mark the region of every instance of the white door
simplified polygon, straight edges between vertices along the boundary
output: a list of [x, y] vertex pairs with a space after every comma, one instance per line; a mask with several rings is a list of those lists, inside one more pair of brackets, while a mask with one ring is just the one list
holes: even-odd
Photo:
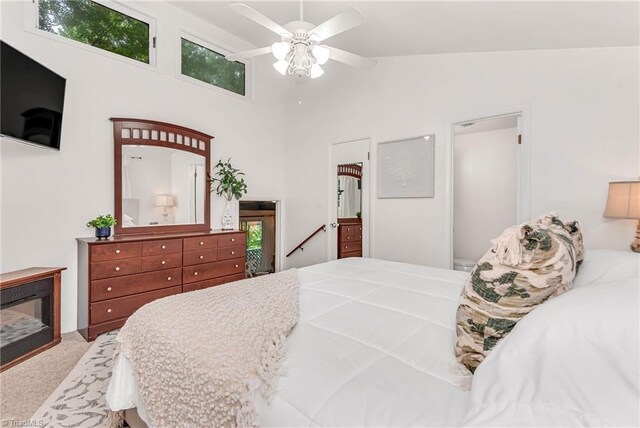
[[[369, 257], [370, 199], [370, 186], [371, 180], [369, 164], [369, 151], [370, 143], [369, 138], [350, 142], [331, 144], [330, 149], [328, 203], [328, 260], [336, 260], [337, 254], [338, 216], [353, 217], [360, 207], [360, 214], [362, 221], [362, 257]], [[360, 198], [354, 197], [352, 191], [356, 189], [354, 184], [339, 180], [338, 173], [338, 166], [346, 164], [362, 164], [362, 172], [359, 193]]]
[[481, 120], [460, 124], [455, 127], [453, 189], [453, 245], [454, 267], [461, 267], [467, 264], [472, 265], [490, 248], [490, 241], [496, 237], [506, 228], [519, 223], [519, 209], [518, 199], [520, 179], [519, 174], [520, 155], [518, 115]]

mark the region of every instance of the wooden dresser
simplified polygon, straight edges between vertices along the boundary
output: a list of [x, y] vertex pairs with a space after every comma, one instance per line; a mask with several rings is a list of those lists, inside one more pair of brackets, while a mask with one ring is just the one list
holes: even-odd
[[105, 240], [93, 238], [78, 238], [78, 331], [89, 341], [93, 340], [100, 334], [121, 327], [129, 316], [143, 305], [159, 298], [179, 293], [197, 290], [238, 280], [245, 279], [246, 245], [246, 233], [242, 231], [215, 231], [208, 233], [194, 233], [120, 236]]
[[362, 257], [362, 224], [360, 219], [339, 219], [338, 236], [338, 258], [357, 257]]

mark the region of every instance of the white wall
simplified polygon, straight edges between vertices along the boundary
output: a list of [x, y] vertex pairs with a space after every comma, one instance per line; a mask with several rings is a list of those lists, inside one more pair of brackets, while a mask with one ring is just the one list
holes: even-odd
[[[177, 79], [175, 75], [175, 32], [179, 27], [203, 35], [218, 43], [237, 49], [252, 48], [245, 43], [166, 3], [146, 2], [135, 6], [156, 17], [158, 29], [158, 67], [151, 70], [28, 32], [23, 30], [23, 3], [1, 1], [2, 39], [39, 62], [67, 78], [61, 152], [55, 152], [7, 141], [2, 143], [1, 178], [1, 236], [2, 254], [0, 270], [5, 272], [32, 266], [65, 266], [69, 269], [63, 274], [62, 297], [62, 330], [66, 332], [76, 328], [77, 255], [75, 237], [91, 236], [93, 232], [85, 227], [86, 222], [97, 215], [113, 211], [113, 132], [109, 118], [114, 116], [145, 118], [175, 123], [215, 135], [211, 160], [232, 158], [234, 165], [246, 173], [249, 188], [248, 199], [282, 198], [284, 189], [283, 154], [286, 117], [282, 109], [286, 82], [266, 64], [254, 63], [253, 88], [253, 100], [247, 100]], [[212, 227], [219, 228], [224, 203], [215, 196], [212, 200]]]
[[[383, 58], [371, 73], [355, 71], [334, 62], [327, 63], [325, 75], [312, 84], [300, 85], [299, 94], [289, 105], [290, 125], [286, 154], [286, 190], [288, 201], [285, 222], [288, 226], [286, 247], [291, 248], [326, 218], [323, 202], [327, 189], [327, 144], [371, 136], [373, 143], [432, 133], [436, 133], [435, 179], [435, 199], [373, 200], [373, 257], [444, 267], [448, 257], [443, 253], [448, 233], [444, 228], [444, 183], [445, 123], [449, 119], [513, 105], [529, 104], [531, 112], [531, 217], [554, 209], [564, 218], [579, 218], [584, 224], [587, 249], [604, 248], [627, 250], [633, 235], [634, 222], [603, 219], [602, 214], [606, 200], [608, 181], [639, 176], [639, 48], [584, 49], [482, 53]], [[326, 241], [318, 239], [287, 260], [290, 267], [326, 260]], [[372, 170], [375, 165], [375, 149], [372, 155]]]
[[489, 248], [490, 241], [497, 236], [506, 228], [517, 223], [517, 188], [518, 178], [517, 161], [518, 157], [517, 128], [509, 128], [489, 131], [455, 135], [454, 152], [454, 258], [476, 262]]

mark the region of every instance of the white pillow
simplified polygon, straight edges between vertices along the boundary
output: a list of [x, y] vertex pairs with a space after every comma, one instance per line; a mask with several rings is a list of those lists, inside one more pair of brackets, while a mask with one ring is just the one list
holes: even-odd
[[585, 260], [573, 282], [573, 287], [580, 287], [596, 283], [619, 280], [640, 278], [640, 255], [632, 252], [627, 252], [604, 250], [589, 251], [585, 255]]
[[123, 214], [123, 226], [135, 226], [135, 224], [132, 217], [124, 213]]
[[640, 255], [629, 253], [588, 251], [573, 289], [541, 305], [522, 319], [505, 339], [501, 341], [475, 372], [471, 393], [471, 409], [463, 425], [519, 426], [640, 426], [640, 329], [639, 325], [640, 303]]

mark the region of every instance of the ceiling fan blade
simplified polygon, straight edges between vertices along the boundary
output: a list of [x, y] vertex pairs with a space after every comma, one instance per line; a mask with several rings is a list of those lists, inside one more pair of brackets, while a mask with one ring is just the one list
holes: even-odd
[[316, 40], [321, 41], [325, 40], [335, 35], [360, 25], [365, 22], [366, 18], [357, 8], [351, 8], [318, 25], [308, 33], [315, 35]]
[[273, 49], [269, 46], [270, 47], [266, 47], [245, 51], [224, 56], [228, 61], [236, 61], [250, 58], [262, 55], [271, 53]]
[[370, 70], [378, 63], [375, 60], [358, 55], [336, 48], [322, 45], [330, 50], [330, 59], [332, 59], [346, 64], [351, 66], [365, 70]]
[[292, 35], [288, 30], [276, 23], [269, 18], [258, 12], [252, 8], [244, 4], [231, 4], [230, 8], [236, 12], [271, 30], [272, 31], [281, 36], [291, 37]]

